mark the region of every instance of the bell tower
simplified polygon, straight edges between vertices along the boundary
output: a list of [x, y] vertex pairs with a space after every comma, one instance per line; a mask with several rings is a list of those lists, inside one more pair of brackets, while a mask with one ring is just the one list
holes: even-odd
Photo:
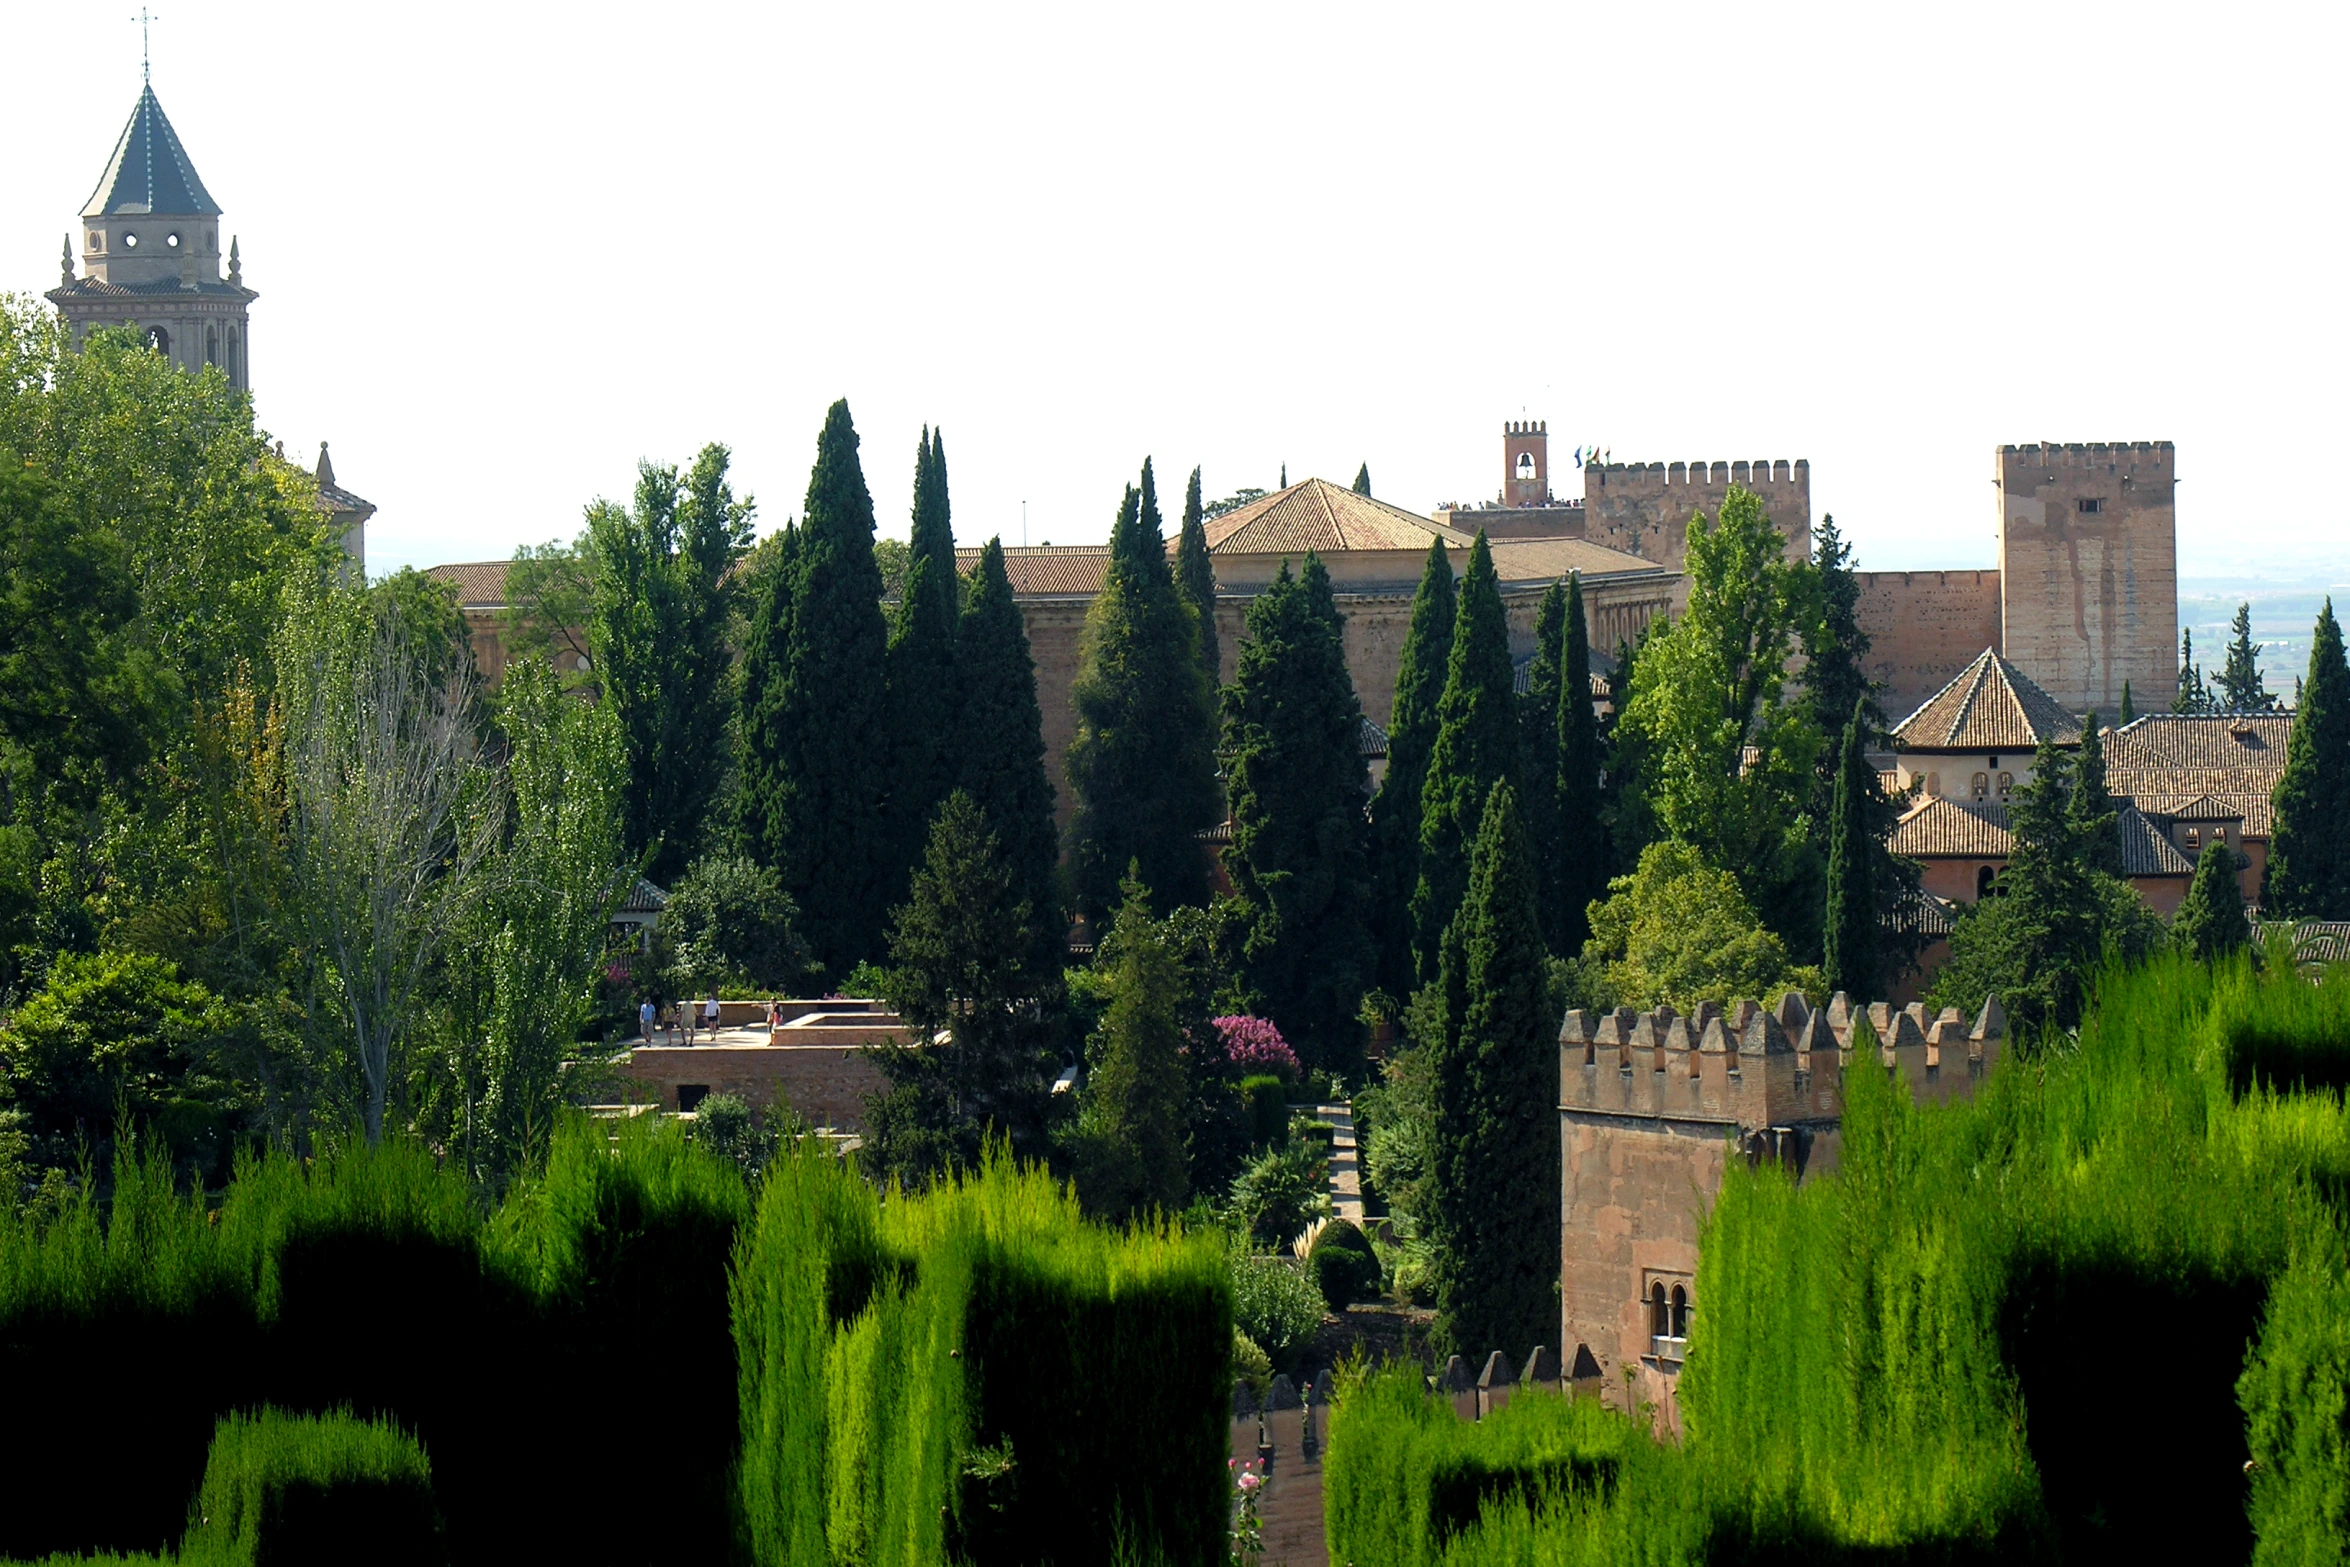
[[1546, 421], [1505, 422], [1505, 474], [1500, 504], [1506, 508], [1547, 505], [1551, 499], [1548, 476]]
[[189, 372], [217, 365], [235, 387], [250, 390], [248, 306], [258, 293], [244, 285], [236, 242], [230, 241], [224, 278], [219, 238], [221, 210], [203, 185], [149, 83], [144, 86], [93, 195], [81, 212], [81, 275], [76, 277], [72, 238], [66, 241], [60, 286], [46, 294], [79, 342], [92, 327], [131, 324], [142, 331], [152, 347]]

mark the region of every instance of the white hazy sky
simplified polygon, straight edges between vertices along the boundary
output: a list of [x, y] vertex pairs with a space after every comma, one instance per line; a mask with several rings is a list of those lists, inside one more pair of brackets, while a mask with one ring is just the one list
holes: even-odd
[[[2187, 567], [2289, 566], [2350, 574], [2342, 484], [2345, 217], [2340, 78], [2350, 7], [1997, 4], [1954, 6], [1191, 4], [1176, 6], [273, 4], [154, 0], [155, 88], [242, 247], [255, 304], [252, 363], [261, 420], [302, 457], [330, 437], [343, 483], [376, 501], [370, 568], [492, 557], [576, 530], [584, 501], [626, 493], [640, 455], [680, 461], [722, 439], [770, 528], [798, 510], [825, 405], [849, 397], [884, 530], [903, 535], [918, 426], [945, 428], [958, 537], [1061, 542], [1098, 541], [1146, 452], [1174, 486], [1198, 462], [1211, 493], [1370, 465], [1378, 494], [1418, 510], [1496, 490], [1503, 419], [1545, 417], [1561, 452], [1597, 439], [1620, 460], [1809, 457], [1816, 511], [1835, 511], [1870, 567], [1992, 564], [1992, 450], [2000, 441], [2170, 439], [2179, 443], [2181, 548]], [[9, 91], [0, 98], [0, 286], [43, 290], [138, 91], [139, 39], [130, 0], [11, 7]]]

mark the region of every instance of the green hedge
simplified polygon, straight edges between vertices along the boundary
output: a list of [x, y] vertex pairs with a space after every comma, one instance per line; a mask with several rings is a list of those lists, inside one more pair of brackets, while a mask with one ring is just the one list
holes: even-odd
[[[18, 1415], [0, 1425], [0, 1553], [162, 1551], [180, 1532], [220, 1416], [264, 1404], [315, 1414], [344, 1408], [397, 1421], [430, 1450], [451, 1559], [722, 1557], [730, 1542], [726, 1482], [736, 1431], [725, 1269], [749, 1200], [730, 1165], [691, 1148], [674, 1125], [575, 1122], [558, 1130], [546, 1175], [518, 1187], [486, 1221], [471, 1191], [412, 1144], [334, 1149], [307, 1164], [275, 1154], [241, 1160], [217, 1214], [175, 1189], [163, 1155], [117, 1159], [111, 1205], [102, 1212], [85, 1184], [60, 1213], [0, 1219], [0, 1372]], [[605, 1464], [625, 1457], [637, 1494], [670, 1498], [673, 1505], [614, 1507]]]
[[1282, 1078], [1273, 1074], [1244, 1077], [1239, 1085], [1251, 1147], [1279, 1145], [1287, 1136], [1290, 1113], [1287, 1087]]
[[1036, 1563], [1078, 1567], [1130, 1556], [1204, 1562], [1224, 1552], [1232, 1307], [1220, 1240], [1167, 1226], [1117, 1232], [1084, 1222], [1070, 1193], [1003, 1158], [919, 1196], [883, 1198], [811, 1144], [770, 1165], [753, 1225], [740, 1244], [733, 1288], [742, 1416], [740, 1506], [753, 1559], [760, 1564]]
[[217, 1426], [196, 1508], [180, 1557], [183, 1563], [251, 1564], [255, 1567], [329, 1561], [354, 1567], [426, 1567], [444, 1556], [429, 1466], [422, 1447], [392, 1426], [343, 1414], [304, 1418], [265, 1408], [252, 1415], [230, 1414]]
[[1375, 1298], [1380, 1292], [1383, 1271], [1368, 1238], [1351, 1222], [1341, 1219], [1325, 1225], [1316, 1235], [1309, 1252], [1309, 1264], [1316, 1283], [1331, 1310], [1342, 1312], [1353, 1302]]
[[[2331, 1085], [2350, 1067], [2350, 969], [2313, 988], [2288, 965], [2238, 958], [2211, 969], [2170, 955], [2106, 977], [2077, 1036], [2030, 1041], [1965, 1104], [1921, 1109], [1880, 1074], [1849, 1071], [1835, 1173], [1803, 1182], [1735, 1160], [1703, 1235], [1695, 1296], [1703, 1304], [1677, 1394], [1687, 1438], [1677, 1449], [1630, 1438], [1613, 1486], [1545, 1480], [1541, 1465], [1603, 1450], [1598, 1434], [1543, 1428], [1542, 1401], [1521, 1399], [1480, 1427], [1464, 1427], [1405, 1383], [1373, 1379], [1341, 1393], [1329, 1458], [1332, 1559], [1380, 1563], [1847, 1561], [1908, 1562], [2148, 1560], [2338, 1562], [2350, 1554], [2350, 1227], [2350, 1117]], [[1462, 1452], [1472, 1479], [1443, 1479]]]

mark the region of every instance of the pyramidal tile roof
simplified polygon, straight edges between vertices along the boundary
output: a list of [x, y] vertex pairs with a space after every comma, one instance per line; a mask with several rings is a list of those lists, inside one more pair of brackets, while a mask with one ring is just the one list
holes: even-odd
[[1204, 526], [1212, 554], [1289, 554], [1312, 550], [1323, 553], [1357, 550], [1426, 550], [1432, 535], [1465, 547], [1470, 537], [1417, 514], [1317, 478], [1309, 478], [1209, 520]]
[[2062, 705], [1996, 652], [1987, 649], [1892, 731], [1899, 752], [1939, 750], [2029, 751], [2044, 741], [2075, 746], [2082, 740], [2082, 725]]
[[151, 88], [144, 87], [105, 171], [82, 214], [85, 218], [120, 214], [192, 216], [218, 216], [222, 211], [206, 190]]

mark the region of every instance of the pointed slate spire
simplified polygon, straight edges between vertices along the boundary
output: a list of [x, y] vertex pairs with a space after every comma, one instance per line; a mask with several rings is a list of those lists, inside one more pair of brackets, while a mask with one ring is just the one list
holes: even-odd
[[315, 478], [318, 485], [323, 490], [333, 487], [335, 483], [334, 472], [329, 454], [327, 441], [322, 438], [315, 471]]
[[86, 218], [120, 214], [192, 216], [219, 216], [222, 210], [207, 192], [150, 86], [144, 87], [106, 168], [82, 214]]
[[67, 235], [62, 241], [61, 260], [61, 285], [70, 286], [74, 281], [74, 263], [71, 236]]

